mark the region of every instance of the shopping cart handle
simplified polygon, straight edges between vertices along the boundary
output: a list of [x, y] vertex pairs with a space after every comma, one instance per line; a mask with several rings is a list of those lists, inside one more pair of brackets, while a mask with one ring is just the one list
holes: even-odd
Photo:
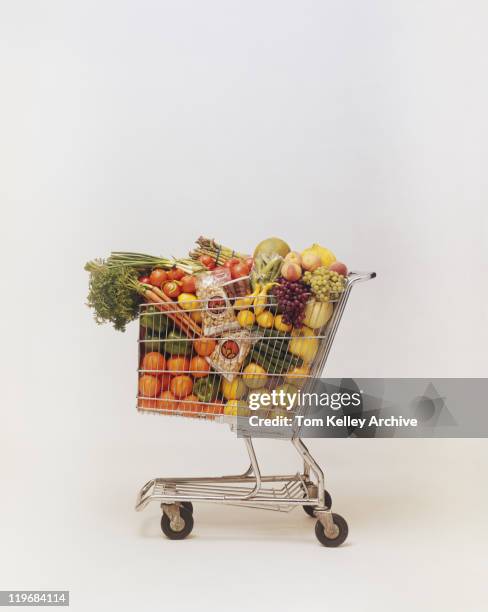
[[358, 282], [362, 282], [373, 279], [377, 276], [376, 272], [361, 272], [357, 271], [359, 272], [350, 272], [348, 275], [348, 280], [350, 284]]

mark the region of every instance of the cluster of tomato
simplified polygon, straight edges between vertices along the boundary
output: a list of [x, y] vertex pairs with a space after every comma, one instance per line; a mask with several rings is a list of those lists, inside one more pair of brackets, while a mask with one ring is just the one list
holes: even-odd
[[149, 276], [143, 276], [139, 278], [139, 282], [152, 285], [159, 288], [164, 292], [166, 296], [172, 299], [176, 299], [180, 293], [184, 293], [195, 294], [196, 286], [195, 276], [187, 274], [182, 270], [176, 267], [168, 271], [161, 268], [155, 268]]
[[185, 356], [172, 356], [167, 358], [159, 352], [153, 351], [145, 354], [141, 362], [142, 373], [139, 379], [139, 387], [138, 408], [168, 411], [177, 410], [181, 412], [214, 414], [221, 414], [223, 410], [223, 401], [216, 399], [210, 403], [202, 402], [194, 392], [194, 387], [196, 380], [207, 376], [210, 370], [210, 366], [205, 358], [213, 352], [216, 344], [215, 340], [206, 338], [193, 340], [193, 349], [196, 354], [190, 359]]
[[[222, 267], [229, 269], [231, 274], [232, 279], [236, 279], [248, 276], [253, 266], [253, 258], [251, 257], [244, 260], [236, 257], [232, 257], [224, 263]], [[198, 258], [200, 263], [209, 270], [213, 270], [217, 268], [216, 260], [209, 255], [203, 255]]]

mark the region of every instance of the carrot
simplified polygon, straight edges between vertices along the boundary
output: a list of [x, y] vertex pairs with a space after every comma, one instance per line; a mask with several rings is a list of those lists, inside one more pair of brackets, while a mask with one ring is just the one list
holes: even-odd
[[185, 322], [186, 326], [193, 330], [196, 335], [201, 336], [202, 332], [201, 327], [191, 318], [189, 314], [157, 287], [152, 287], [151, 291], [157, 295], [160, 299], [166, 303], [170, 304], [176, 308], [174, 312], [175, 316], [181, 318], [181, 320]]
[[[178, 326], [188, 337], [192, 339], [196, 336], [201, 336], [201, 328], [191, 319], [192, 326], [188, 325], [187, 318], [181, 317], [180, 313], [177, 313], [169, 306], [168, 302], [164, 301], [154, 292], [148, 289], [144, 289], [143, 294], [146, 300], [156, 305], [159, 310], [163, 312], [178, 325]], [[171, 304], [175, 304], [172, 301]]]

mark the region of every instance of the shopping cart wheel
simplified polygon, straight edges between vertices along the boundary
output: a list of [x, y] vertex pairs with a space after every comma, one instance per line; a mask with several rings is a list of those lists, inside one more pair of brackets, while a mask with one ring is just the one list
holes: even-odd
[[329, 537], [325, 532], [324, 525], [318, 519], [315, 528], [315, 533], [317, 538], [321, 544], [327, 547], [338, 547], [345, 541], [348, 535], [348, 526], [346, 520], [338, 514], [332, 513], [333, 522], [336, 528], [336, 535], [333, 537]]
[[[315, 518], [315, 506], [309, 505], [305, 505], [303, 506], [302, 507], [306, 514], [313, 518]], [[332, 506], [332, 499], [328, 491], [325, 491], [324, 494], [325, 507], [329, 510]]]
[[179, 519], [171, 520], [166, 513], [163, 512], [161, 519], [161, 528], [163, 532], [169, 539], [178, 540], [186, 538], [192, 531], [194, 524], [192, 513], [187, 507], [182, 505], [179, 509]]

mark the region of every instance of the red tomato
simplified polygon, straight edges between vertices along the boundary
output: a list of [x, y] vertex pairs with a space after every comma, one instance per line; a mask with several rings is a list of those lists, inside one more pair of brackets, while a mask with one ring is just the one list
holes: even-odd
[[241, 262], [239, 263], [234, 265], [231, 269], [231, 273], [232, 279], [235, 279], [247, 276], [249, 273], [249, 269], [245, 262]]
[[161, 390], [164, 391], [168, 390], [170, 386], [170, 384], [172, 377], [170, 373], [164, 373], [160, 376], [161, 384]]
[[186, 293], [195, 294], [196, 290], [196, 282], [195, 277], [194, 277], [190, 275], [185, 275], [187, 276], [183, 276], [181, 280], [181, 284], [182, 292]]
[[149, 279], [150, 284], [154, 286], [160, 287], [164, 284], [163, 283], [167, 281], [167, 273], [164, 269], [157, 268], [152, 271], [150, 276]]
[[235, 265], [241, 263], [241, 261], [240, 259], [236, 257], [233, 257], [224, 263], [224, 267], [229, 269], [229, 270]]
[[138, 281], [141, 283], [147, 284], [151, 284], [150, 281], [150, 277], [146, 276], [142, 276], [140, 277], [139, 277]]
[[199, 262], [205, 267], [210, 270], [214, 269], [216, 265], [215, 261], [211, 256], [207, 255], [203, 255], [199, 257]]
[[169, 297], [173, 299], [177, 298], [181, 291], [179, 284], [175, 281], [169, 281], [165, 282], [162, 288], [164, 293]]
[[180, 269], [176, 268], [172, 268], [168, 273], [168, 280], [178, 280], [178, 281], [185, 276], [185, 272]]
[[246, 258], [245, 262], [249, 269], [249, 272], [252, 268], [254, 263], [254, 261], [253, 257], [249, 257], [247, 258]]

